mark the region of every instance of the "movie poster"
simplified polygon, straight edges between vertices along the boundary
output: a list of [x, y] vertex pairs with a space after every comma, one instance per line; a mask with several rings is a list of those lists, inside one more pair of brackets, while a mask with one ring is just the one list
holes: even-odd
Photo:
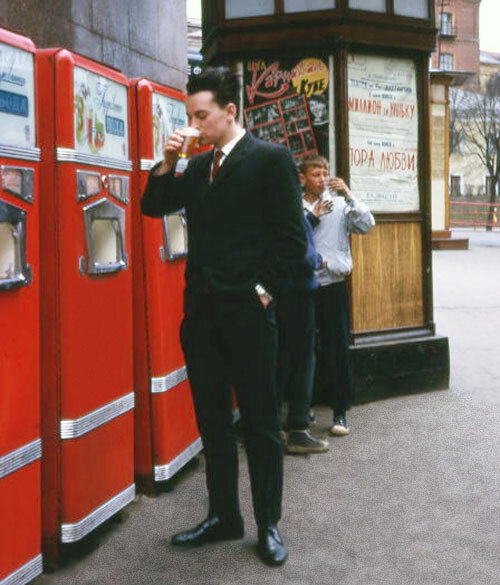
[[348, 97], [351, 188], [356, 197], [368, 204], [373, 212], [410, 212], [419, 210], [418, 165], [418, 109], [415, 66], [412, 60], [351, 54], [348, 61]]
[[257, 138], [286, 145], [297, 159], [310, 154], [320, 154], [329, 160], [329, 123], [330, 109], [329, 90], [330, 78], [327, 58], [310, 57], [304, 59], [264, 61], [264, 60], [251, 61], [244, 64], [243, 83], [244, 124]]

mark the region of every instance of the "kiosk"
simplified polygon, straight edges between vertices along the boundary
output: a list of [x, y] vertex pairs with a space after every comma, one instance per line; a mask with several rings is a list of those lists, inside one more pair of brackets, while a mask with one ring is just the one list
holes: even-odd
[[5, 585], [23, 585], [42, 572], [40, 511], [41, 507], [40, 478], [40, 464], [41, 450], [39, 400], [39, 300], [40, 270], [38, 237], [40, 196], [39, 189], [39, 164], [40, 156], [35, 107], [35, 46], [26, 37], [0, 29], [0, 321], [3, 339], [0, 345], [0, 531], [2, 535], [0, 549], [0, 584]]
[[344, 177], [356, 197], [370, 206], [378, 224], [368, 236], [352, 236], [354, 270], [350, 281], [351, 303], [351, 358], [356, 402], [416, 391], [448, 388], [449, 378], [448, 338], [435, 334], [432, 293], [429, 119], [429, 57], [435, 46], [434, 2], [430, 0], [264, 0], [255, 4], [242, 0], [203, 0], [204, 62], [233, 64], [242, 74], [244, 123], [260, 138], [286, 144], [297, 158], [316, 151], [330, 159], [331, 173]]
[[131, 219], [129, 197], [132, 165], [129, 153], [129, 86], [125, 77], [112, 69], [63, 49], [38, 50], [39, 99], [38, 108], [45, 113], [40, 128], [43, 157], [41, 175], [45, 191], [41, 207], [42, 301], [42, 432], [44, 447], [42, 466], [43, 540], [45, 559], [56, 562], [61, 552], [61, 544], [77, 542], [134, 499], [133, 420], [134, 395], [133, 380], [132, 276], [129, 264], [131, 244]]
[[185, 260], [187, 253], [187, 230], [184, 212], [164, 216], [161, 220], [141, 216], [140, 199], [147, 183], [149, 172], [155, 162], [163, 159], [163, 146], [173, 130], [187, 125], [183, 93], [141, 78], [133, 83], [134, 115], [138, 130], [135, 163], [133, 208], [134, 250], [134, 296], [135, 386], [137, 393], [136, 418], [136, 476], [143, 490], [151, 491], [155, 482], [168, 480], [202, 448], [196, 424], [192, 400], [179, 338], [179, 329], [182, 318]]

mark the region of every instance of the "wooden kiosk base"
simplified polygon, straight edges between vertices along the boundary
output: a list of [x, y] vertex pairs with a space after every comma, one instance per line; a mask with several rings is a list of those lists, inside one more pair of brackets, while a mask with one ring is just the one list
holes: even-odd
[[448, 338], [441, 336], [428, 336], [415, 338], [383, 341], [378, 337], [372, 341], [366, 338], [356, 345], [351, 347], [350, 353], [355, 404], [360, 404], [375, 400], [410, 394], [435, 390], [444, 390], [449, 388], [450, 363]]

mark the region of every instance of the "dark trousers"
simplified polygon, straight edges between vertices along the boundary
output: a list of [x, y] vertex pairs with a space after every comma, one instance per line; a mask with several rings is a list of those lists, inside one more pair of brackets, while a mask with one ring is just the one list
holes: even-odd
[[314, 321], [314, 302], [311, 290], [303, 292], [293, 292], [281, 295], [277, 303], [276, 312], [278, 327], [278, 395], [280, 403], [288, 400], [288, 414], [286, 427], [290, 430], [303, 430], [308, 428], [309, 424], [308, 416], [311, 404], [313, 385], [315, 356], [314, 347], [315, 326]]
[[318, 360], [319, 378], [334, 412], [338, 414], [343, 413], [351, 407], [352, 401], [352, 392], [350, 376], [348, 352], [350, 337], [348, 284], [344, 281], [320, 287], [315, 291], [315, 312], [319, 343]]
[[264, 310], [256, 295], [245, 299], [223, 299], [208, 295], [194, 314], [185, 316], [181, 329], [181, 339], [206, 461], [206, 475], [209, 498], [209, 514], [229, 518], [240, 515], [238, 492], [238, 456], [236, 443], [232, 428], [232, 399], [231, 390], [234, 386], [240, 410], [242, 430], [248, 461], [255, 518], [259, 527], [277, 523], [281, 515], [283, 472], [283, 447], [281, 443], [276, 384], [277, 326], [273, 307]]

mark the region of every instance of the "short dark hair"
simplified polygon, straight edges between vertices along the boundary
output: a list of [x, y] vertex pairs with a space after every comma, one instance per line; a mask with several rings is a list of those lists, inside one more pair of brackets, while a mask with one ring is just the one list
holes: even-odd
[[315, 154], [311, 154], [313, 155], [308, 155], [304, 157], [300, 160], [299, 169], [299, 173], [306, 174], [308, 167], [324, 168], [328, 170], [329, 167], [327, 159], [325, 157]]
[[230, 103], [235, 103], [237, 110], [237, 116], [239, 115], [240, 107], [240, 84], [239, 79], [235, 72], [227, 67], [222, 66], [218, 67], [208, 67], [203, 70], [201, 74], [191, 77], [187, 84], [187, 94], [190, 95], [203, 91], [212, 91], [214, 95], [214, 99], [220, 107], [224, 107]]

